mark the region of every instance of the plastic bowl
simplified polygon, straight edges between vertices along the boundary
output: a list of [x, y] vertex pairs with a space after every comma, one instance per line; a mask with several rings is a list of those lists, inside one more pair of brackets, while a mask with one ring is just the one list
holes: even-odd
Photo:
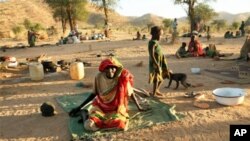
[[194, 74], [200, 74], [201, 69], [199, 68], [191, 68], [191, 72]]
[[215, 96], [216, 100], [219, 104], [230, 106], [241, 104], [243, 103], [245, 95], [246, 95], [246, 93], [243, 89], [237, 88], [232, 88], [226, 87], [224, 88], [218, 88], [214, 90], [213, 91], [213, 95]]

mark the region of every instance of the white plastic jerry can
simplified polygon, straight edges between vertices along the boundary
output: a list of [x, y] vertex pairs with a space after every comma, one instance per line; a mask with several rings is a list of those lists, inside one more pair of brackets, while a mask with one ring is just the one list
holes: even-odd
[[83, 78], [84, 78], [85, 75], [84, 70], [84, 66], [82, 62], [73, 62], [75, 63], [71, 63], [70, 68], [70, 75], [71, 79], [75, 80], [79, 80]]

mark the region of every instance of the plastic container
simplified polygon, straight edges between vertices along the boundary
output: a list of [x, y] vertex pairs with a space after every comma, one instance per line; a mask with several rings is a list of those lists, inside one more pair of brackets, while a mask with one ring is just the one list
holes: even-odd
[[43, 65], [40, 63], [30, 63], [29, 66], [29, 71], [31, 80], [38, 81], [38, 80], [42, 80], [44, 78], [44, 74]]
[[84, 66], [82, 62], [73, 62], [75, 63], [71, 63], [70, 68], [70, 75], [71, 79], [75, 80], [79, 80], [83, 78], [84, 78], [85, 75], [84, 70]]
[[194, 74], [200, 74], [201, 70], [200, 68], [191, 68], [191, 72]]
[[12, 61], [8, 63], [8, 68], [16, 68], [18, 64], [18, 62], [16, 61], [12, 62], [14, 61]]
[[224, 88], [218, 88], [214, 90], [213, 91], [213, 95], [215, 96], [216, 100], [219, 104], [231, 106], [241, 104], [243, 103], [245, 95], [246, 95], [246, 93], [243, 89], [237, 88], [232, 88], [226, 87]]

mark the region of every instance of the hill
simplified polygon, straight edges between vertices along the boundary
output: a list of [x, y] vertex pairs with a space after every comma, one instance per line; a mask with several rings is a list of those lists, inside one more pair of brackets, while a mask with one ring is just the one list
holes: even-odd
[[[232, 14], [228, 12], [218, 12], [218, 16], [213, 19], [222, 19], [226, 20], [228, 24], [230, 24], [235, 21], [238, 22], [244, 21], [247, 20], [248, 17], [250, 17], [250, 12], [236, 14]], [[182, 17], [177, 20], [181, 22], [187, 21], [187, 17]]]
[[[43, 27], [47, 27], [54, 26], [60, 28], [61, 28], [61, 26], [60, 22], [56, 22], [53, 18], [53, 14], [51, 8], [45, 3], [41, 0], [6, 0], [5, 2], [1, 2], [0, 5], [0, 12], [1, 16], [0, 21], [1, 26], [0, 27], [0, 38], [7, 37], [7, 38], [13, 36], [12, 29], [14, 27], [18, 25], [22, 25], [22, 24], [26, 18], [34, 23], [40, 23]], [[83, 22], [79, 22], [79, 24], [78, 24], [80, 28], [99, 27], [103, 27], [104, 21], [104, 16], [103, 11], [98, 9], [95, 5], [89, 4], [87, 4], [86, 8], [89, 14], [87, 21]], [[124, 25], [125, 25], [129, 22], [129, 18], [120, 15], [114, 11], [109, 11], [109, 15], [110, 21], [113, 26], [118, 27]]]
[[142, 26], [146, 24], [151, 24], [160, 25], [162, 24], [162, 20], [165, 18], [152, 14], [149, 13], [149, 14], [142, 15], [141, 17], [137, 17], [137, 18], [135, 17], [131, 18], [130, 21], [131, 24], [137, 26]]
[[27, 0], [23, 1], [17, 0], [8, 0], [8, 1], [0, 3], [0, 12], [1, 16], [0, 21], [0, 30], [2, 34], [9, 34], [10, 37], [10, 32], [13, 27], [19, 25], [23, 23], [25, 19], [28, 19], [34, 23], [39, 23], [45, 27], [56, 25], [56, 23], [53, 18], [52, 13], [50, 8], [40, 0]]
[[247, 20], [247, 19], [250, 15], [250, 12], [236, 14], [232, 14], [227, 12], [219, 12], [218, 15], [219, 13], [218, 17], [214, 18], [217, 19], [225, 19], [229, 24], [235, 21], [239, 22]]

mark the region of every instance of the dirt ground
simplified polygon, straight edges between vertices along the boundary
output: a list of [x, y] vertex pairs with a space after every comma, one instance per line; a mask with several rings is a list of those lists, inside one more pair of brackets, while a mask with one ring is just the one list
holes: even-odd
[[[193, 58], [177, 59], [173, 55], [181, 43], [173, 45], [171, 45], [162, 40], [161, 44], [164, 52], [167, 55], [169, 67], [175, 72], [182, 72], [188, 74], [188, 81], [194, 84], [201, 83], [205, 86], [194, 88], [185, 89], [181, 85], [178, 90], [173, 90], [175, 83], [168, 89], [163, 87], [167, 85], [168, 81], [167, 79], [160, 90], [165, 93], [165, 98], [160, 100], [171, 105], [176, 105], [176, 111], [186, 116], [179, 121], [170, 122], [135, 131], [125, 132], [118, 132], [114, 135], [108, 138], [100, 138], [96, 140], [144, 140], [195, 141], [210, 141], [212, 140], [229, 141], [229, 125], [234, 124], [250, 124], [250, 96], [247, 95], [243, 104], [236, 106], [224, 106], [216, 103], [212, 93], [213, 90], [220, 87], [235, 87], [244, 89], [250, 94], [250, 84], [221, 84], [222, 80], [207, 76], [201, 71], [200, 75], [190, 73], [190, 68], [195, 67], [199, 67], [203, 70], [207, 68], [230, 68], [238, 63], [235, 61], [215, 61], [210, 58]], [[55, 98], [62, 95], [70, 95], [92, 90], [91, 89], [75, 87], [75, 84], [79, 81], [71, 80], [67, 71], [56, 73], [46, 74], [45, 78], [41, 81], [30, 81], [29, 76], [28, 69], [24, 67], [21, 69], [12, 69], [1, 71], [0, 80], [0, 141], [14, 140], [27, 140], [31, 141], [36, 140], [52, 140], [69, 141], [71, 137], [68, 130], [68, 114], [62, 110], [56, 102]], [[135, 77], [135, 87], [151, 90], [152, 86], [148, 84], [148, 62], [147, 41], [143, 41], [122, 40], [120, 41], [86, 42], [80, 44], [57, 46], [36, 47], [32, 48], [10, 49], [0, 53], [3, 56], [7, 55], [16, 57], [19, 62], [24, 62], [26, 57], [34, 57], [39, 55], [45, 53], [55, 61], [62, 59], [73, 62], [76, 57], [92, 63], [92, 67], [85, 67], [85, 78], [80, 82], [91, 83], [98, 70], [98, 66], [100, 62], [107, 54], [112, 53], [116, 54], [125, 67], [130, 70]], [[203, 46], [214, 43], [221, 52], [238, 54], [246, 38], [232, 39], [227, 40], [217, 37], [208, 42], [205, 39], [201, 39]], [[210, 105], [210, 109], [200, 109], [193, 106], [193, 98], [184, 98], [184, 94], [191, 91], [199, 92], [205, 94], [205, 98], [203, 101]], [[47, 101], [52, 102], [56, 107], [56, 116], [46, 118], [41, 115], [39, 108], [42, 103]], [[180, 38], [179, 42], [183, 41], [188, 42], [188, 38]], [[142, 61], [143, 63], [142, 67], [137, 67], [136, 64]], [[96, 54], [101, 54], [101, 57], [97, 57]], [[248, 61], [247, 65], [250, 65]]]

